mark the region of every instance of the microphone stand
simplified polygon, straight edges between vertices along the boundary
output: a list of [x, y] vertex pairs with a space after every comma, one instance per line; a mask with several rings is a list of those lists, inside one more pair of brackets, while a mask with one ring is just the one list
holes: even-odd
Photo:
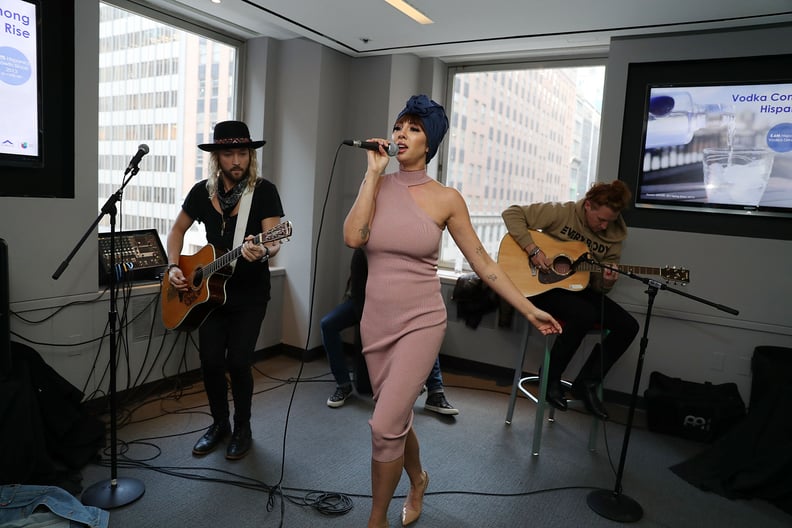
[[106, 214], [110, 214], [110, 271], [109, 275], [110, 303], [108, 314], [110, 337], [110, 377], [109, 382], [110, 416], [111, 478], [93, 484], [82, 493], [81, 499], [83, 504], [104, 509], [110, 509], [126, 505], [140, 498], [145, 493], [145, 487], [141, 480], [125, 477], [121, 478], [117, 477], [117, 420], [116, 371], [117, 355], [116, 324], [117, 320], [116, 303], [115, 235], [117, 209], [116, 204], [121, 200], [124, 187], [139, 170], [136, 163], [127, 168], [122, 186], [108, 198], [97, 217], [68, 256], [52, 276], [56, 281], [85, 241]]
[[648, 297], [646, 314], [630, 402], [628, 416], [618, 468], [615, 486], [613, 490], [603, 489], [593, 490], [587, 497], [587, 504], [595, 512], [601, 516], [617, 522], [634, 522], [640, 520], [643, 515], [643, 510], [639, 503], [630, 497], [622, 493], [622, 479], [637, 400], [637, 394], [640, 382], [644, 359], [648, 343], [648, 332], [654, 301], [658, 290], [666, 290], [697, 301], [733, 315], [738, 315], [738, 310], [700, 298], [670, 287], [661, 282], [643, 277], [605, 265], [591, 258], [586, 254], [580, 259], [603, 269], [608, 269], [644, 283], [648, 287], [646, 291]]

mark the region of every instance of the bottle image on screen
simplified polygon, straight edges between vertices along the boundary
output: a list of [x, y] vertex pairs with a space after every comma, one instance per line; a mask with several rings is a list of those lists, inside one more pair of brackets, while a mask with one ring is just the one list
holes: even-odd
[[734, 118], [734, 110], [730, 105], [718, 104], [696, 104], [689, 93], [684, 91], [664, 91], [652, 88], [650, 95], [647, 120], [646, 141], [646, 149], [689, 144], [695, 133], [700, 130], [733, 126]]

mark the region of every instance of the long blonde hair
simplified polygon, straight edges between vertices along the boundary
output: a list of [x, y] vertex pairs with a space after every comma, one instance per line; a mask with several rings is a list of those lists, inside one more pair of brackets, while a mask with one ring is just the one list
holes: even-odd
[[[218, 152], [216, 151], [210, 153], [208, 169], [209, 173], [206, 184], [210, 199], [216, 195], [221, 171]], [[254, 190], [258, 176], [258, 171], [257, 154], [255, 149], [249, 149], [250, 155], [250, 162], [247, 171], [247, 184], [248, 190]]]

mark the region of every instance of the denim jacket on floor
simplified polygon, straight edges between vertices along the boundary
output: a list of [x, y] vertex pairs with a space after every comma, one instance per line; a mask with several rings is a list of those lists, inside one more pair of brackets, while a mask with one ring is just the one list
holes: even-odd
[[[107, 528], [109, 519], [109, 512], [96, 507], [83, 505], [80, 501], [63, 489], [53, 486], [23, 485], [1, 485], [0, 490], [0, 527], [19, 527], [32, 528], [36, 526], [60, 526], [72, 528]], [[33, 514], [38, 507], [44, 507], [51, 512], [52, 516]], [[64, 520], [63, 524], [52, 525], [53, 518], [60, 518]]]

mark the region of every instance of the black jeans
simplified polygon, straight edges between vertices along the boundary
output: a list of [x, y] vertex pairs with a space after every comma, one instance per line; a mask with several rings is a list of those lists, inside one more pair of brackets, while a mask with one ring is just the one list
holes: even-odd
[[548, 312], [563, 324], [563, 332], [556, 337], [551, 353], [551, 362], [548, 374], [550, 381], [558, 381], [567, 367], [587, 333], [601, 324], [607, 331], [607, 335], [600, 345], [595, 346], [575, 381], [601, 381], [613, 365], [629, 347], [639, 331], [639, 324], [626, 310], [605, 295], [588, 288], [580, 292], [574, 292], [562, 289], [554, 289], [530, 298], [536, 306]]
[[202, 374], [212, 417], [216, 423], [223, 423], [229, 420], [228, 389], [225, 372], [229, 373], [234, 404], [234, 424], [243, 424], [250, 421], [253, 389], [252, 356], [267, 306], [264, 302], [261, 306], [228, 309], [221, 307], [212, 312], [199, 328], [199, 343]]

